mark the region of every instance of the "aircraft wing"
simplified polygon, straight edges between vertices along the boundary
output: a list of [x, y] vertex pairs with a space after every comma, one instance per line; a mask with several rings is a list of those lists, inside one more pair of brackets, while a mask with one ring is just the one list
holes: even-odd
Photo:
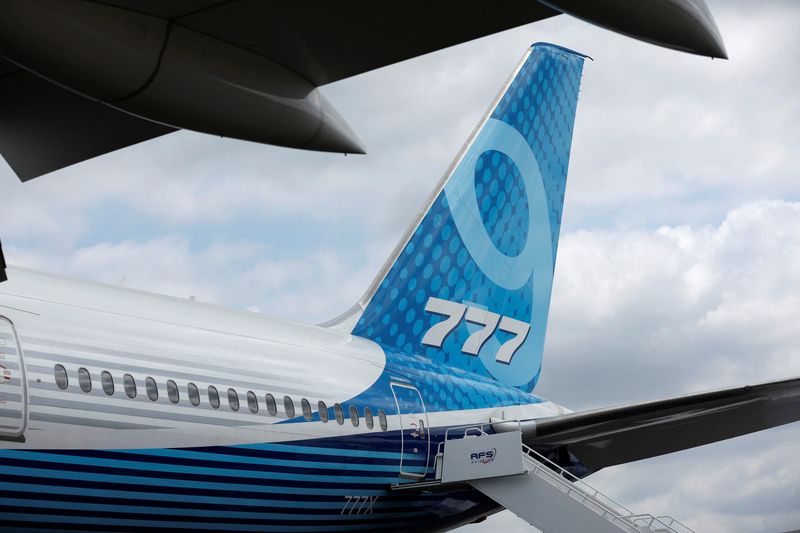
[[724, 44], [703, 0], [650, 0], [632, 3], [622, 0], [598, 0], [588, 3], [565, 0], [505, 0], [496, 3], [473, 0], [408, 1], [385, 4], [356, 0], [345, 2], [266, 2], [259, 0], [40, 0], [4, 0], [0, 5], [0, 152], [23, 181], [107, 152], [180, 129], [184, 129], [274, 145], [344, 153], [364, 153], [361, 144], [344, 120], [317, 90], [319, 86], [443, 48], [564, 13], [654, 44], [714, 57], [725, 57]]
[[[317, 86], [322, 85], [457, 44], [560, 14], [561, 13], [534, 0], [504, 0], [500, 9], [495, 3], [457, 0], [443, 0], [428, 2], [414, 0], [385, 4], [366, 1], [294, 3], [290, 2], [264, 2], [257, 0], [224, 1], [194, 0], [186, 3], [182, 13], [174, 13], [176, 7], [166, 2], [151, 2], [150, 14], [161, 17], [173, 17], [176, 23], [271, 58], [297, 72]], [[136, 10], [142, 4], [137, 0], [113, 0], [109, 3]]]
[[[18, 65], [0, 58], [0, 152], [21, 180], [26, 181], [60, 168], [183, 128], [255, 141], [302, 147], [304, 139], [281, 139], [277, 133], [246, 130], [246, 119], [230, 110], [230, 124], [221, 123], [214, 117], [199, 124], [196, 118], [213, 103], [232, 108], [227, 99], [245, 104], [244, 116], [262, 107], [252, 97], [254, 87], [247, 87], [237, 95], [230, 82], [208, 102], [201, 102], [184, 117], [172, 116], [152, 104], [163, 101], [174, 108], [173, 95], [185, 92], [184, 99], [192, 98], [191, 86], [175, 86], [152, 97], [144, 88], [159, 84], [157, 72], [169, 66], [154, 60], [139, 80], [124, 91], [150, 99], [142, 105], [126, 107], [122, 99], [93, 94], [94, 85], [84, 81], [93, 74], [80, 72], [81, 62], [72, 63], [52, 51], [83, 37], [60, 32], [59, 10], [89, 28], [112, 24], [101, 17], [113, 17], [112, 5], [121, 13], [135, 13], [129, 25], [142, 24], [150, 36], [157, 33], [159, 23], [170, 28], [163, 33], [176, 39], [184, 28], [209, 39], [197, 46], [207, 47], [231, 45], [282, 66], [309, 82], [300, 92], [331, 82], [469, 40], [560, 14], [551, 8], [534, 1], [508, 0], [502, 10], [490, 3], [449, 0], [431, 3], [414, 1], [397, 3], [393, 8], [364, 1], [303, 4], [238, 0], [185, 0], [178, 2], [111, 0], [94, 10], [76, 2], [41, 7], [50, 13], [30, 9], [9, 11], [32, 25], [30, 29], [51, 47], [42, 54], [54, 60], [35, 58], [37, 42], [0, 42], [0, 57], [7, 48]], [[118, 45], [103, 35], [99, 42], [87, 43], [86, 50], [74, 50], [73, 58], [83, 58], [87, 69], [113, 78], [115, 64], [135, 73], [137, 63], [123, 56], [107, 65], [92, 65], [92, 58]], [[259, 121], [275, 120], [277, 129], [288, 130], [297, 120], [269, 109]], [[333, 141], [320, 142], [321, 149], [358, 153], [356, 142]], [[136, 45], [138, 57], [148, 51], [144, 45]], [[160, 48], [154, 45], [151, 53], [157, 56]], [[230, 63], [253, 60], [233, 58]], [[288, 89], [278, 88], [280, 98]], [[315, 123], [308, 131], [320, 129]]]
[[568, 13], [594, 24], [659, 45], [714, 57], [725, 57], [725, 50], [713, 19], [703, 0], [650, 0], [632, 3], [622, 0], [596, 0], [587, 3], [576, 0], [503, 0], [499, 2], [484, 2], [472, 0], [407, 1], [383, 4], [366, 1], [294, 3], [253, 0], [183, 0], [179, 2], [128, 0], [103, 0], [107, 4], [171, 20], [175, 23], [271, 58], [297, 72], [318, 86], [457, 44], [564, 13]]
[[8, 62], [0, 59], [0, 151], [9, 165], [23, 181], [100, 155], [172, 132], [176, 129], [130, 115], [62, 88]]
[[758, 431], [800, 420], [800, 377], [785, 380], [701, 393], [661, 400], [575, 413], [523, 423], [523, 440], [529, 446], [539, 448], [565, 448], [593, 471], [609, 466], [630, 462], [690, 448]]

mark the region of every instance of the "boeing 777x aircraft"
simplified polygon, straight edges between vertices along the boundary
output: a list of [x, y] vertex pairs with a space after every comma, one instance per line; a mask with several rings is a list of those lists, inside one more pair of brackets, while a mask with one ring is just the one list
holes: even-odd
[[[541, 42], [528, 51], [363, 298], [345, 315], [324, 325], [306, 325], [222, 307], [10, 268], [0, 293], [0, 527], [13, 530], [84, 531], [441, 531], [479, 520], [506, 507], [503, 490], [527, 476], [496, 476], [492, 492], [476, 482], [447, 483], [450, 442], [514, 434], [519, 445], [553, 461], [550, 467], [581, 478], [604, 467], [671, 452], [800, 420], [800, 378], [578, 413], [537, 396], [575, 114], [584, 55]], [[499, 444], [465, 455], [464, 469], [493, 468], [507, 459]]]

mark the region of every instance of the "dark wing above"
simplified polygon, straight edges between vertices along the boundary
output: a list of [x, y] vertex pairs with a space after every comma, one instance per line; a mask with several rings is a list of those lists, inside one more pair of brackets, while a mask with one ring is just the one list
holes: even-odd
[[650, 0], [635, 2], [623, 0], [594, 0], [588, 3], [577, 0], [503, 0], [499, 2], [468, 0], [407, 1], [383, 4], [361, 0], [295, 3], [257, 0], [185, 0], [174, 2], [155, 0], [103, 0], [103, 3], [171, 20], [175, 23], [273, 59], [304, 76], [318, 86], [484, 36], [565, 13], [621, 33], [659, 45], [713, 57], [726, 57], [724, 45], [711, 15], [703, 0]]
[[77, 95], [0, 59], [0, 152], [14, 171], [23, 181], [85, 160], [171, 132], [175, 129], [135, 117], [92, 100]]
[[471, 0], [408, 1], [387, 3], [352, 0], [345, 2], [269, 2], [262, 0], [2, 0], [0, 10], [0, 152], [23, 181], [77, 162], [181, 128], [267, 144], [342, 153], [364, 153], [362, 145], [347, 123], [316, 89], [320, 86], [410, 58], [566, 12], [622, 33], [677, 49], [723, 58], [725, 53], [714, 22], [703, 0], [597, 0], [586, 3], [563, 0], [505, 0], [494, 2]]
[[523, 441], [530, 446], [540, 448], [565, 448], [593, 471], [609, 466], [635, 461], [723, 440], [800, 420], [800, 377], [786, 380], [689, 395], [662, 400], [576, 413], [538, 420], [523, 426]]
[[12, 2], [0, 6], [0, 152], [23, 182], [78, 162], [182, 128], [246, 140], [293, 147], [353, 153], [363, 152], [357, 139], [337, 112], [314, 90], [318, 86], [442, 48], [555, 15], [559, 12], [532, 0], [506, 0], [501, 9], [488, 2], [448, 0], [434, 2], [410, 1], [388, 5], [365, 1], [293, 3], [252, 0], [184, 0], [165, 2], [160, 0], [46, 1], [40, 3]]
[[406, 1], [387, 4], [364, 0], [353, 0], [346, 2], [265, 2], [261, 0], [212, 1], [208, 0], [182, 1], [173, 6], [171, 2], [128, 0], [111, 0], [105, 3], [171, 19], [174, 23], [236, 45], [272, 59], [298, 73], [318, 86], [481, 37], [554, 16], [561, 13], [534, 0], [505, 0], [500, 3], [469, 0]]

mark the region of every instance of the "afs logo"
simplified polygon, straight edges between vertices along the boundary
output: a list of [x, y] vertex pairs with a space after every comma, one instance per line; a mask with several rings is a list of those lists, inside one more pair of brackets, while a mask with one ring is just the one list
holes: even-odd
[[496, 455], [496, 449], [495, 448], [487, 450], [471, 453], [470, 458], [472, 464], [478, 464], [476, 463], [486, 464], [491, 463], [494, 459]]

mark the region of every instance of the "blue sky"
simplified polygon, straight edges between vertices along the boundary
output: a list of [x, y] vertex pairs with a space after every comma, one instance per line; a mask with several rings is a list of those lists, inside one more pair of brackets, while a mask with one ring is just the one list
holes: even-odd
[[[3, 243], [9, 263], [82, 278], [205, 300], [310, 322], [324, 321], [349, 307], [365, 289], [530, 42], [551, 41], [592, 55], [585, 69], [574, 138], [543, 374], [538, 392], [576, 410], [800, 375], [800, 218], [800, 69], [798, 65], [800, 4], [789, 1], [754, 3], [710, 1], [732, 59], [716, 61], [653, 47], [562, 16], [361, 75], [322, 89], [366, 144], [368, 156], [345, 156], [291, 150], [182, 132], [120, 151], [22, 185], [0, 161], [0, 185], [5, 203], [0, 215]], [[638, 512], [670, 513], [701, 531], [782, 531], [800, 528], [800, 423], [795, 425], [665, 457], [609, 469], [589, 479]], [[528, 530], [514, 517], [505, 513], [471, 529]]]

